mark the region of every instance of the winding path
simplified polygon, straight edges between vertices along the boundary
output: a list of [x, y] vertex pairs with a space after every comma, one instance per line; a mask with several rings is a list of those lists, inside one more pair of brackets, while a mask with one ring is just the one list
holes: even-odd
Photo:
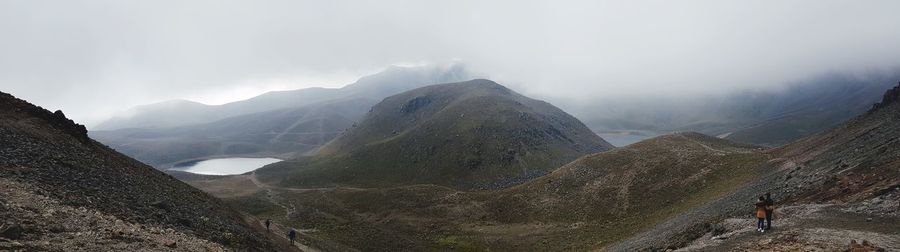
[[[272, 189], [273, 187], [258, 180], [254, 171], [249, 177], [249, 178], [257, 187], [266, 191], [267, 196], [266, 198], [272, 203], [285, 209], [285, 219], [290, 219], [290, 216], [296, 211], [296, 207], [291, 202], [290, 206], [280, 203], [278, 199], [282, 198]], [[286, 236], [289, 229], [277, 223], [272, 223], [271, 228], [275, 234], [283, 239], [288, 240]], [[302, 251], [318, 252], [320, 251], [305, 244], [300, 243], [299, 240], [295, 240], [294, 245]], [[309, 232], [313, 232], [316, 230], [308, 229], [296, 229], [298, 233]], [[265, 225], [264, 220], [260, 220], [260, 225]], [[278, 235], [283, 234], [285, 235]]]

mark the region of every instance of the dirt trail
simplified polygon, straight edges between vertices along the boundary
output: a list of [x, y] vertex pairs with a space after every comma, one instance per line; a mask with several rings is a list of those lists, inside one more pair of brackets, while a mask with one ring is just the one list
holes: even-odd
[[724, 150], [713, 148], [695, 139], [688, 137], [681, 136], [685, 139], [691, 142], [699, 145], [705, 149], [720, 154], [724, 154], [731, 153], [731, 151]]
[[[271, 229], [271, 234], [284, 240], [289, 242], [287, 235], [289, 229], [277, 223], [272, 223], [270, 227]], [[320, 250], [311, 247], [305, 244], [302, 244], [299, 239], [294, 241], [294, 246], [298, 248], [302, 251], [309, 252], [319, 252]], [[297, 229], [298, 234], [306, 232], [313, 232], [316, 230], [302, 229]], [[262, 226], [265, 226], [264, 220], [263, 220], [258, 223]]]
[[[290, 219], [290, 216], [296, 211], [296, 207], [292, 204], [286, 205], [280, 202], [281, 197], [274, 191], [272, 186], [261, 182], [257, 178], [255, 172], [247, 177], [258, 187], [266, 191], [267, 196], [266, 198], [272, 203], [284, 209], [285, 209], [285, 219]], [[285, 240], [289, 240], [286, 235], [287, 235], [289, 229], [277, 223], [272, 223], [271, 228], [273, 233], [278, 237]], [[294, 245], [302, 251], [318, 252], [319, 250], [313, 248], [305, 244], [300, 243], [299, 239], [295, 240]], [[317, 230], [311, 229], [296, 229], [298, 233], [298, 237], [302, 233], [314, 232]], [[259, 224], [265, 226], [264, 220], [261, 220]]]
[[877, 247], [892, 251], [900, 251], [900, 218], [889, 216], [882, 216], [862, 214], [841, 211], [838, 206], [827, 204], [804, 204], [789, 206], [776, 210], [772, 229], [764, 233], [755, 232], [755, 218], [727, 218], [718, 224], [723, 228], [721, 234], [708, 233], [678, 251], [837, 251], [848, 249], [852, 241], [860, 242], [864, 240]]

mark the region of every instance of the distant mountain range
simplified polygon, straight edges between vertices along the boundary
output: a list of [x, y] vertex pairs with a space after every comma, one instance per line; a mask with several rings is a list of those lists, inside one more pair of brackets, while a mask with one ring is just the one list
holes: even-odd
[[[172, 101], [134, 108], [127, 116], [119, 116], [101, 124], [90, 132], [91, 136], [121, 152], [159, 168], [166, 168], [184, 162], [217, 157], [242, 156], [264, 156], [288, 159], [307, 154], [330, 141], [359, 121], [371, 107], [388, 96], [428, 85], [469, 80], [474, 76], [461, 64], [407, 68], [392, 67], [380, 73], [362, 78], [355, 83], [342, 88], [312, 88], [290, 91], [271, 92], [243, 101], [214, 106], [185, 101]], [[669, 97], [665, 98], [651, 97], [620, 99], [607, 99], [581, 104], [563, 100], [553, 101], [570, 111], [590, 128], [611, 142], [623, 145], [670, 132], [693, 131], [760, 146], [779, 146], [833, 127], [844, 121], [865, 111], [900, 74], [879, 74], [857, 75], [830, 74], [792, 84], [781, 90], [747, 90], [725, 95], [685, 98]]]
[[317, 103], [345, 99], [370, 99], [377, 102], [387, 96], [415, 88], [431, 84], [444, 83], [465, 80], [473, 78], [462, 64], [453, 64], [445, 66], [405, 67], [392, 66], [383, 71], [373, 75], [363, 77], [354, 83], [341, 88], [321, 88], [317, 87], [286, 91], [273, 91], [245, 100], [219, 105], [207, 105], [184, 100], [175, 100], [136, 107], [97, 125], [93, 130], [104, 131], [131, 128], [165, 128], [207, 123], [235, 116], [287, 108], [295, 108]]
[[213, 106], [184, 101], [173, 101], [139, 107], [132, 110], [131, 116], [114, 118], [101, 124], [90, 132], [91, 136], [132, 157], [155, 166], [170, 166], [179, 162], [217, 156], [273, 156], [287, 158], [296, 156], [321, 146], [358, 121], [373, 105], [390, 95], [426, 85], [467, 80], [473, 77], [460, 63], [446, 66], [407, 67], [393, 67], [374, 75], [364, 77], [352, 84], [337, 89], [313, 88], [288, 91], [271, 92], [247, 100]]
[[[668, 132], [693, 131], [741, 142], [765, 146], [779, 146], [810, 135], [830, 129], [851, 118], [861, 114], [880, 98], [881, 94], [892, 86], [895, 81], [900, 78], [900, 73], [872, 74], [864, 75], [828, 74], [791, 84], [780, 90], [746, 90], [723, 95], [684, 98], [672, 97], [632, 97], [626, 100], [618, 99], [608, 99], [586, 104], [573, 104], [562, 101], [555, 101], [586, 123], [593, 130], [600, 132], [624, 132], [637, 135], [628, 138], [628, 143]], [[645, 132], [658, 132], [651, 135]]]
[[501, 188], [527, 181], [583, 155], [608, 150], [614, 147], [591, 131], [575, 118], [546, 102], [530, 99], [492, 81], [479, 79], [471, 81], [427, 86], [388, 97], [376, 105], [360, 122], [317, 151], [312, 157], [271, 165], [256, 173], [268, 180], [281, 180], [280, 184], [303, 187], [315, 187], [339, 185], [362, 186], [391, 186], [424, 183], [442, 185], [465, 189]]

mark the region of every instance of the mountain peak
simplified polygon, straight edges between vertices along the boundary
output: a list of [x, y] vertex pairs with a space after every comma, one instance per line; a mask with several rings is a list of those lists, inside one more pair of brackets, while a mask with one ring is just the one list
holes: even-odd
[[464, 189], [480, 189], [501, 188], [525, 182], [584, 155], [612, 149], [611, 145], [592, 132], [577, 119], [548, 103], [528, 98], [490, 80], [477, 79], [463, 82], [433, 85], [407, 91], [387, 98], [374, 106], [361, 122], [321, 148], [314, 156], [314, 162], [297, 166], [259, 170], [260, 174], [274, 178], [278, 170], [292, 172], [283, 182], [290, 185], [309, 186], [325, 185], [388, 186], [428, 183]]

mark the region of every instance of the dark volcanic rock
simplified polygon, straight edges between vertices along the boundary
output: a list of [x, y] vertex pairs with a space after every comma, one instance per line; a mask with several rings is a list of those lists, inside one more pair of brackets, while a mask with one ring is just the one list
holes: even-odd
[[431, 102], [431, 100], [426, 96], [420, 96], [414, 98], [403, 105], [401, 107], [401, 112], [406, 113], [412, 113]]
[[6, 238], [15, 240], [21, 238], [25, 230], [21, 225], [17, 224], [9, 224], [11, 225], [6, 225], [1, 228], [0, 229], [0, 237], [4, 237]]
[[150, 205], [159, 209], [165, 210], [169, 210], [170, 208], [169, 204], [165, 201], [156, 201], [150, 204]]
[[23, 112], [33, 117], [43, 120], [58, 129], [74, 137], [84, 143], [90, 142], [85, 126], [76, 123], [70, 119], [68, 119], [60, 109], [52, 113], [49, 111], [38, 106], [35, 106], [6, 93], [0, 92], [0, 107], [18, 112]]
[[900, 100], [900, 84], [898, 84], [898, 86], [886, 91], [881, 102], [874, 104], [871, 110], [869, 111], [870, 113], [874, 111], [887, 106], [899, 100]]

